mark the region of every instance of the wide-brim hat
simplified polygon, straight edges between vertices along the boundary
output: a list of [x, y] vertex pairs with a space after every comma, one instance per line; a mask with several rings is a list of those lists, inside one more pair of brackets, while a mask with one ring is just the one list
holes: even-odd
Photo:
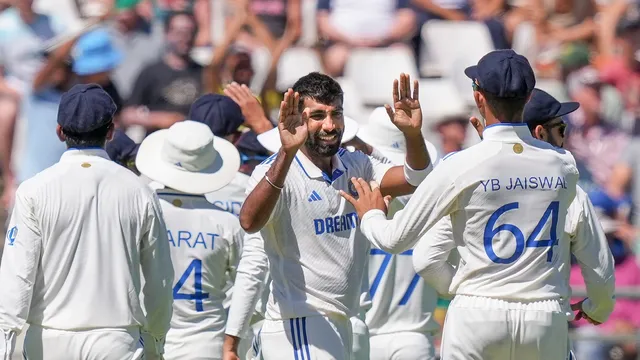
[[[256, 136], [261, 145], [269, 151], [273, 153], [278, 152], [281, 146], [280, 134], [278, 128], [275, 128]], [[342, 136], [341, 143], [345, 143], [352, 140], [357, 135], [359, 126], [357, 122], [350, 117], [344, 116], [344, 130]]]
[[203, 195], [221, 189], [232, 181], [240, 166], [240, 154], [232, 143], [222, 138], [215, 137], [207, 125], [193, 121], [187, 120], [175, 124], [168, 129], [156, 131], [145, 138], [139, 147], [136, 159], [136, 166], [140, 173], [154, 181], [172, 189], [190, 194]]
[[[377, 150], [395, 165], [400, 165], [404, 164], [406, 156], [406, 141], [403, 133], [390, 120], [384, 107], [377, 107], [371, 114], [366, 124], [360, 126], [357, 135], [362, 140]], [[433, 165], [439, 161], [436, 147], [430, 142], [425, 139], [425, 144]]]

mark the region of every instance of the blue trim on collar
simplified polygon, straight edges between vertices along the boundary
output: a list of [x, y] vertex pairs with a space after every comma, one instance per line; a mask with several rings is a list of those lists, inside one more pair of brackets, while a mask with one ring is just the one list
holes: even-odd
[[[323, 179], [328, 183], [331, 184], [335, 181], [341, 176], [346, 173], [347, 168], [344, 164], [340, 158], [340, 160], [344, 168], [345, 168], [345, 172], [340, 169], [335, 169], [332, 174], [331, 176], [327, 174], [323, 171], [321, 171]], [[305, 169], [301, 162], [296, 155], [294, 158], [297, 162], [307, 177], [312, 178]]]
[[497, 124], [492, 124], [485, 127], [485, 129], [492, 128], [490, 127], [507, 126], [513, 127], [522, 126], [527, 126], [527, 124], [525, 123], [495, 123]]
[[186, 194], [182, 193], [171, 193], [161, 192], [157, 192], [157, 195], [160, 196], [160, 195], [167, 196], [179, 196], [184, 197], [203, 198], [207, 199], [206, 198], [204, 195]]

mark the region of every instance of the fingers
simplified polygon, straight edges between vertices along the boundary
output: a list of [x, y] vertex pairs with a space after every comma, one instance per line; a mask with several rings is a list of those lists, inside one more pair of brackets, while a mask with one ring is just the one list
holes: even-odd
[[404, 73], [401, 73], [399, 79], [400, 77], [400, 83], [399, 81], [400, 90], [399, 88], [400, 95], [399, 99], [402, 100], [406, 98], [407, 97], [406, 86], [406, 77]]
[[393, 102], [394, 104], [398, 102], [400, 98], [399, 95], [399, 83], [397, 79], [395, 79], [393, 83]]
[[411, 83], [409, 74], [404, 74], [405, 78], [405, 93], [404, 98], [409, 98], [411, 93], [411, 88], [410, 90]]
[[243, 93], [248, 96], [254, 97], [253, 92], [244, 84], [243, 83], [240, 87], [240, 91], [241, 89]]
[[470, 122], [477, 132], [479, 136], [482, 140], [483, 137], [483, 134], [484, 128], [480, 120], [475, 117], [471, 117], [470, 120]]
[[359, 197], [362, 197], [364, 194], [364, 190], [361, 183], [355, 178], [351, 178], [351, 181], [353, 184]]
[[418, 80], [414, 80], [413, 100], [419, 100], [419, 82]]
[[299, 113], [299, 105], [300, 97], [298, 92], [295, 92], [293, 98], [293, 105], [292, 103], [293, 108], [291, 109], [291, 113], [295, 115], [298, 115]]
[[279, 124], [282, 124], [284, 127], [284, 122], [287, 116], [286, 112], [287, 110], [287, 93], [285, 93], [285, 98], [283, 101], [282, 100], [280, 105], [279, 120]]
[[292, 89], [290, 87], [287, 92], [288, 95], [287, 100], [287, 105], [288, 109], [287, 114], [288, 115], [292, 113], [292, 111], [294, 100], [294, 94]]
[[394, 122], [394, 112], [390, 105], [385, 104], [384, 106], [386, 111], [388, 115], [390, 120], [393, 122]]
[[341, 196], [355, 207], [357, 202], [357, 200], [353, 197], [345, 192], [341, 190], [339, 192]]
[[383, 199], [386, 206], [388, 208], [390, 203], [392, 199], [392, 196], [388, 195], [383, 198], [385, 199]]
[[366, 196], [367, 196], [372, 192], [371, 187], [368, 182], [361, 178], [358, 178], [357, 181], [362, 189], [362, 194]]

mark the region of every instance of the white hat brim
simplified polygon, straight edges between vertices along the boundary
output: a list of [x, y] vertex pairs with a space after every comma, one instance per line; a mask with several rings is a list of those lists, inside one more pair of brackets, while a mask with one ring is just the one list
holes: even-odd
[[[264, 148], [273, 153], [278, 152], [281, 146], [280, 135], [277, 127], [256, 136], [259, 142]], [[358, 132], [359, 126], [357, 122], [350, 117], [344, 116], [344, 122], [345, 124], [341, 142], [345, 143], [352, 140]]]
[[232, 181], [240, 167], [240, 154], [234, 145], [225, 139], [214, 137], [213, 146], [218, 155], [209, 167], [198, 172], [188, 171], [168, 163], [162, 159], [162, 148], [169, 130], [163, 129], [155, 132], [146, 137], [140, 145], [136, 158], [136, 166], [140, 173], [152, 180], [169, 188], [189, 194], [202, 195], [221, 189]]
[[[360, 128], [357, 135], [361, 140], [370, 145], [383, 155], [395, 165], [403, 165], [405, 161], [406, 155], [405, 151], [387, 146], [382, 145], [377, 143], [377, 137], [370, 132], [374, 130], [369, 126], [365, 125]], [[438, 152], [436, 147], [429, 141], [425, 140], [425, 144], [431, 160], [432, 165], [436, 165], [439, 161]], [[379, 129], [379, 131], [384, 131], [383, 129]]]

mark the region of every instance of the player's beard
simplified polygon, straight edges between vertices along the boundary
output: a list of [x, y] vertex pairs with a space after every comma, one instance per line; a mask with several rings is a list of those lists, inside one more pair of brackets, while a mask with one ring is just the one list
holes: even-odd
[[[329, 132], [320, 131], [316, 133], [309, 136], [305, 142], [305, 145], [309, 152], [315, 155], [323, 157], [329, 157], [335, 155], [338, 151], [340, 147], [342, 136], [343, 135], [342, 130], [336, 130]], [[322, 136], [332, 135], [337, 134], [338, 141], [334, 144], [324, 144], [320, 138]]]

